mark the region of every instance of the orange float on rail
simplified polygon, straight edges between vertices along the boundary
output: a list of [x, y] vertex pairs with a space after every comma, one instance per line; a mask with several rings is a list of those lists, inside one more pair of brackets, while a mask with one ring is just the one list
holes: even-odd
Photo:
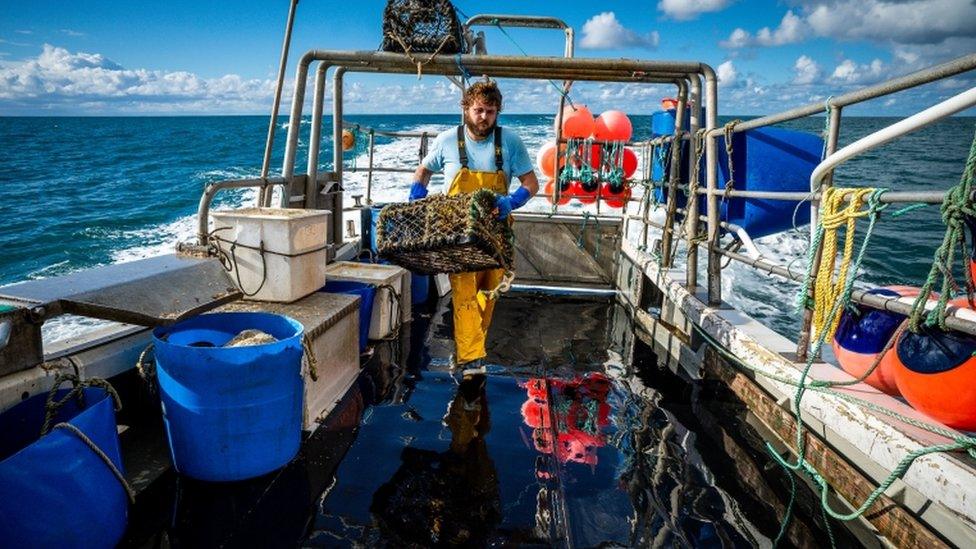
[[591, 136], [594, 130], [594, 119], [592, 113], [587, 107], [580, 105], [568, 105], [563, 109], [562, 124], [562, 138], [587, 138]]
[[[967, 431], [976, 431], [976, 337], [958, 332], [945, 332], [936, 327], [923, 326], [918, 333], [903, 332], [891, 353], [892, 369], [897, 386], [903, 396], [914, 408], [949, 427]], [[949, 303], [962, 308], [972, 308], [964, 297]]]
[[[554, 165], [557, 161], [556, 156], [556, 148], [555, 143], [550, 142], [543, 145], [538, 151], [536, 160], [538, 168], [543, 175], [550, 178], [554, 177]], [[560, 170], [565, 164], [565, 157], [560, 153], [558, 160], [558, 165]], [[565, 145], [560, 147], [560, 151], [565, 151]]]
[[341, 137], [343, 151], [348, 151], [352, 150], [355, 146], [355, 137], [353, 132], [347, 129], [343, 129]]
[[604, 112], [595, 119], [593, 134], [594, 138], [598, 140], [613, 141], [629, 141], [632, 135], [633, 128], [630, 119], [624, 112], [617, 110], [613, 110]]
[[[853, 310], [844, 310], [832, 342], [833, 351], [842, 369], [856, 378], [862, 376], [876, 361], [880, 353], [906, 317], [896, 313], [874, 309], [863, 305], [856, 305]], [[888, 394], [895, 395], [899, 394], [892, 369], [893, 365], [891, 360], [885, 360], [894, 353], [889, 350], [875, 369], [864, 381], [870, 385]], [[907, 286], [890, 286], [871, 290], [867, 293], [888, 297], [916, 297], [920, 289]]]

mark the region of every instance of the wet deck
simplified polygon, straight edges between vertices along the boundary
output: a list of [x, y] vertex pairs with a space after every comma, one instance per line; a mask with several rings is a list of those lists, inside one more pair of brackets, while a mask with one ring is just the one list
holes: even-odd
[[[379, 344], [357, 383], [287, 467], [266, 477], [232, 484], [203, 483], [167, 474], [142, 495], [132, 514], [126, 546], [370, 546], [495, 545], [592, 547], [597, 546], [765, 546], [775, 537], [788, 495], [788, 480], [768, 466], [755, 436], [741, 420], [742, 409], [702, 383], [689, 384], [661, 367], [651, 349], [636, 341], [623, 309], [606, 300], [522, 296], [508, 296], [498, 307], [490, 340], [489, 375], [463, 383], [448, 371], [451, 342], [449, 301], [419, 312], [398, 340]], [[801, 508], [789, 531], [790, 542], [801, 545], [826, 541], [826, 535]]]

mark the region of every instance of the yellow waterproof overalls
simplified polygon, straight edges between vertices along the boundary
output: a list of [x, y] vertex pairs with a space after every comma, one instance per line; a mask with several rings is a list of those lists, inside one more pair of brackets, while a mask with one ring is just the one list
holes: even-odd
[[[482, 300], [483, 306], [478, 299], [478, 293], [482, 290], [489, 291], [497, 287], [502, 280], [504, 269], [499, 268], [475, 272], [468, 272], [449, 275], [452, 291], [454, 330], [456, 349], [456, 362], [460, 364], [482, 358], [486, 356], [485, 342], [494, 306], [494, 299]], [[494, 133], [495, 172], [468, 170], [468, 159], [465, 148], [465, 137], [463, 124], [457, 128], [457, 138], [461, 168], [452, 181], [447, 194], [470, 193], [483, 188], [499, 194], [508, 194], [508, 181], [503, 170], [501, 128], [496, 126]]]

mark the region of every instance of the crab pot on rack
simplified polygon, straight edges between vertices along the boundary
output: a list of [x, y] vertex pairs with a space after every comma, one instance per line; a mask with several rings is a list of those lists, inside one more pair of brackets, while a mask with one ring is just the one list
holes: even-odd
[[391, 204], [382, 210], [377, 225], [377, 247], [380, 257], [417, 273], [428, 274], [470, 272], [509, 266], [514, 262], [513, 232], [508, 222], [497, 219], [495, 212], [495, 194], [487, 190], [481, 190], [474, 193], [451, 196], [436, 195], [410, 203]]

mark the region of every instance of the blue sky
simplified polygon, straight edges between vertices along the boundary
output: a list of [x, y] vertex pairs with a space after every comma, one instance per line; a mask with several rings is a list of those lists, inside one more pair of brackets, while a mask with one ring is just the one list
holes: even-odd
[[[639, 2], [559, 2], [529, 2], [460, 0], [454, 3], [464, 14], [499, 13], [558, 16], [576, 29], [576, 56], [704, 61], [720, 74], [720, 109], [723, 114], [761, 114], [819, 100], [976, 51], [976, 4], [971, 0], [819, 0], [807, 1], [663, 0]], [[184, 1], [159, 2], [4, 0], [0, 20], [0, 115], [35, 115], [266, 114], [270, 109], [288, 0]], [[290, 94], [296, 59], [309, 48], [375, 50], [381, 39], [381, 16], [385, 1], [336, 2], [327, 0], [300, 1], [286, 83]], [[345, 80], [348, 113], [455, 112], [456, 93], [443, 77], [354, 75]], [[573, 97], [600, 110], [619, 108], [633, 112], [657, 111], [660, 98], [673, 92], [665, 86], [578, 84]], [[973, 87], [975, 79], [971, 74], [855, 108], [853, 114], [906, 114]], [[507, 112], [553, 112], [556, 93], [546, 81], [504, 82]], [[563, 37], [558, 31], [513, 29], [508, 32], [523, 49], [538, 55], [562, 55]], [[490, 53], [520, 55], [519, 48], [497, 29], [485, 28]]]

